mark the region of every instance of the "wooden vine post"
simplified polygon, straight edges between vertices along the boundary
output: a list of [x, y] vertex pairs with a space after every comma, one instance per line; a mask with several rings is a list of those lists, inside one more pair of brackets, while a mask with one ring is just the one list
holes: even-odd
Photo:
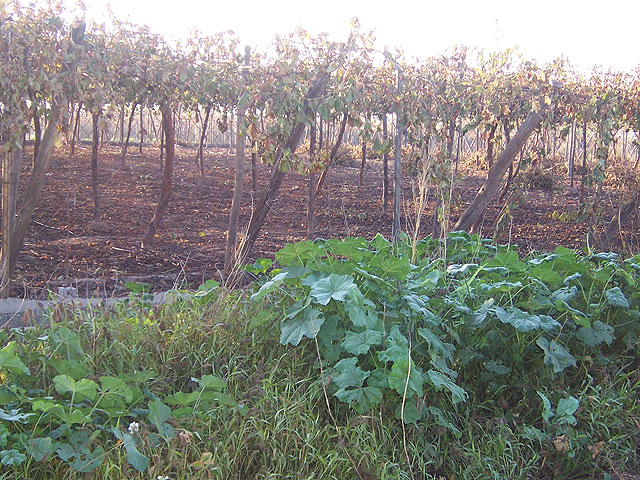
[[[236, 124], [237, 128], [235, 158], [235, 168], [234, 191], [232, 202], [226, 245], [224, 268], [225, 278], [230, 275], [237, 258], [237, 243], [239, 216], [244, 186], [244, 172], [245, 154], [244, 150], [246, 135], [241, 129], [245, 128], [246, 107], [240, 100], [237, 110], [237, 116]], [[244, 67], [242, 76], [244, 89], [246, 89], [247, 75], [250, 59], [250, 47], [246, 45], [245, 50]]]
[[315, 172], [316, 152], [316, 132], [315, 117], [310, 129], [310, 140], [309, 155], [312, 169], [310, 175], [308, 185], [307, 219], [307, 239], [312, 240], [315, 238], [315, 215], [316, 193], [317, 173]]
[[[402, 145], [403, 125], [402, 116], [400, 111], [400, 107], [397, 107], [396, 114], [396, 132], [394, 142], [394, 179], [393, 202], [393, 217], [392, 232], [393, 242], [396, 243], [399, 237], [400, 231], [401, 197], [401, 182], [402, 178], [401, 165]], [[402, 85], [403, 77], [402, 70], [396, 63], [396, 95], [399, 97], [402, 90]]]
[[13, 235], [15, 223], [15, 214], [17, 201], [19, 177], [23, 153], [22, 149], [17, 147], [12, 151], [5, 152], [2, 158], [2, 242], [1, 247], [3, 266], [1, 269], [0, 288], [0, 298], [8, 298], [10, 282], [12, 273], [8, 266], [15, 262], [13, 244]]
[[[388, 196], [389, 191], [388, 180], [388, 152], [386, 146], [383, 155], [383, 190], [382, 194], [383, 198], [383, 215], [387, 216], [389, 199]], [[383, 139], [385, 146], [388, 139], [388, 133], [387, 114], [385, 113], [382, 117]]]
[[92, 112], [92, 141], [91, 164], [91, 180], [94, 209], [94, 218], [97, 219], [101, 216], [100, 209], [98, 181], [98, 157], [99, 135], [99, 127], [100, 113], [96, 112]]

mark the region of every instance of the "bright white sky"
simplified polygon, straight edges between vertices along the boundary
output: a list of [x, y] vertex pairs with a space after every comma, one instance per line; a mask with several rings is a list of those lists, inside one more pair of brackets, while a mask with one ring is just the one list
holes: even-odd
[[[574, 66], [588, 72], [596, 65], [606, 69], [631, 71], [640, 64], [639, 42], [640, 0], [437, 0], [397, 0], [393, 1], [363, 0], [203, 0], [110, 0], [112, 9], [118, 18], [138, 24], [147, 24], [154, 31], [171, 38], [186, 37], [194, 28], [205, 34], [232, 29], [245, 44], [265, 48], [277, 33], [289, 33], [299, 25], [312, 33], [327, 32], [332, 40], [346, 39], [351, 18], [358, 17], [363, 31], [374, 30], [378, 47], [402, 48], [409, 58], [437, 55], [458, 44], [494, 51], [517, 46], [524, 57], [546, 62], [560, 56], [566, 56]], [[105, 0], [84, 0], [88, 16], [100, 18], [105, 12]]]

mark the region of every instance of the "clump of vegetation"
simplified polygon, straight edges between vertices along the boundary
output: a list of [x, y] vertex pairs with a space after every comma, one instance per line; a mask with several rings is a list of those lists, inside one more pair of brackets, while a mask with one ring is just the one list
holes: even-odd
[[[640, 265], [638, 257], [623, 262], [614, 254], [592, 254], [581, 256], [561, 246], [554, 253], [521, 260], [516, 252], [461, 232], [452, 234], [445, 245], [446, 258], [435, 256], [444, 246], [429, 238], [412, 248], [406, 241], [394, 246], [379, 235], [371, 243], [361, 238], [297, 243], [286, 247], [275, 256], [282, 268], [253, 297], [258, 298], [285, 288], [281, 303], [286, 312], [281, 325], [281, 343], [296, 346], [306, 337], [314, 341], [327, 393], [363, 415], [392, 416], [415, 428], [404, 437], [408, 464], [417, 454], [409, 451], [430, 452], [431, 472], [442, 472], [446, 476], [474, 472], [473, 477], [524, 477], [531, 468], [547, 465], [564, 476], [582, 477], [593, 470], [637, 469], [639, 459], [632, 446], [639, 433], [634, 427], [639, 415], [633, 400], [624, 400], [629, 390], [640, 389], [637, 349], [640, 330], [640, 291], [636, 280]], [[602, 408], [604, 391], [626, 406], [614, 414]], [[501, 446], [488, 438], [493, 428], [498, 429]], [[507, 458], [482, 463], [498, 452]], [[514, 444], [506, 453], [504, 443]]]
[[638, 341], [640, 333], [639, 257], [622, 260], [614, 254], [579, 254], [564, 248], [536, 257], [520, 258], [514, 250], [462, 233], [453, 233], [443, 243], [429, 238], [414, 245], [403, 239], [394, 246], [379, 235], [371, 241], [359, 238], [290, 244], [276, 255], [277, 267], [265, 276], [273, 262], [262, 259], [247, 269], [262, 275], [250, 296], [243, 290], [224, 291], [214, 282], [206, 282], [197, 292], [176, 292], [173, 303], [153, 308], [142, 288], [109, 311], [53, 311], [50, 325], [0, 333], [4, 346], [0, 352], [0, 478], [80, 478], [88, 471], [96, 478], [394, 478], [579, 478], [637, 473], [640, 410], [635, 400], [640, 392]]
[[634, 192], [640, 189], [640, 173], [632, 168], [621, 166], [608, 173], [605, 179], [604, 185], [611, 188], [619, 190], [625, 190], [630, 192]]
[[538, 168], [529, 169], [522, 174], [522, 184], [525, 189], [534, 190], [553, 191], [556, 186], [556, 176], [552, 169], [548, 169], [537, 167]]

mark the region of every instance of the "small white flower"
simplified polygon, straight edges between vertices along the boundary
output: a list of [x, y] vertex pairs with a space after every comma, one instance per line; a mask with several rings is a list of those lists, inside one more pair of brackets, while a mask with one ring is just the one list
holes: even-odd
[[159, 475], [156, 480], [170, 480], [170, 477], [168, 476], [163, 476]]
[[140, 429], [140, 426], [138, 422], [131, 422], [128, 427], [128, 431], [130, 435], [134, 435], [138, 433]]

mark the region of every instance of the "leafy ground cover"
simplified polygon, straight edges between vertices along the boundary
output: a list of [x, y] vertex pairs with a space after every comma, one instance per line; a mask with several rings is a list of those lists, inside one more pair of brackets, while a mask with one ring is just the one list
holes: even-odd
[[413, 244], [403, 239], [394, 246], [379, 234], [371, 242], [361, 238], [292, 243], [276, 253], [276, 263], [262, 259], [247, 268], [260, 278], [249, 290], [224, 291], [212, 280], [193, 292], [176, 292], [175, 302], [152, 309], [142, 290], [109, 311], [54, 310], [47, 326], [1, 333], [3, 347], [0, 353], [0, 478], [305, 478], [385, 478], [624, 478], [640, 472], [640, 429], [638, 336], [640, 332], [639, 256], [623, 259], [612, 253], [578, 253], [561, 247], [548, 254], [519, 256], [517, 250], [455, 232], [444, 243], [428, 239]]

